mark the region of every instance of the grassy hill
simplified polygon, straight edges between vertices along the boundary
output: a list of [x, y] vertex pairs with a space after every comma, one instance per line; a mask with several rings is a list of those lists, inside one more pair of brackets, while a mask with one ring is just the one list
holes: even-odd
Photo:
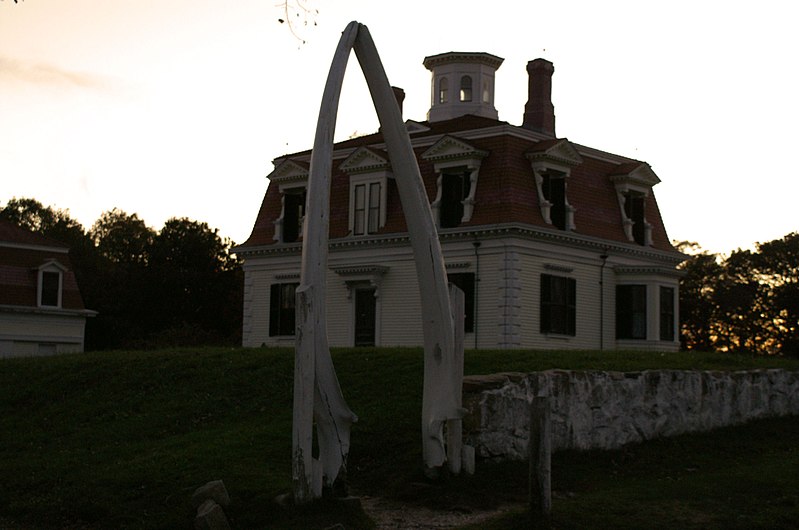
[[[24, 528], [190, 528], [194, 513], [189, 500], [194, 489], [211, 480], [223, 479], [233, 499], [228, 513], [234, 528], [325, 528], [339, 521], [352, 528], [370, 525], [363, 516], [329, 505], [300, 510], [277, 507], [271, 499], [290, 490], [291, 410], [293, 355], [292, 350], [219, 348], [146, 352], [102, 352], [59, 357], [0, 360], [0, 526]], [[691, 436], [605, 453], [558, 453], [553, 464], [556, 526], [563, 528], [591, 525], [600, 512], [598, 506], [618, 506], [622, 520], [639, 521], [644, 512], [665, 525], [711, 527], [733, 508], [754, 511], [759, 504], [770, 506], [764, 526], [779, 526], [784, 516], [799, 520], [799, 454], [794, 448], [799, 437], [799, 420], [794, 418], [763, 422], [710, 435]], [[453, 478], [441, 485], [424, 484], [421, 471], [420, 419], [423, 357], [419, 349], [354, 349], [334, 351], [334, 359], [345, 398], [360, 419], [353, 427], [349, 472], [350, 484], [359, 494], [382, 495], [444, 508], [469, 506], [490, 507], [506, 501], [523, 501], [526, 488], [524, 464], [479, 465], [477, 476]], [[465, 374], [541, 370], [550, 368], [636, 370], [656, 368], [741, 369], [775, 367], [799, 370], [799, 362], [781, 359], [686, 353], [481, 351], [467, 352]], [[745, 489], [724, 493], [723, 487], [762, 482], [773, 484], [765, 499]], [[717, 484], [722, 493], [701, 504], [714, 488], [691, 484], [701, 477], [701, 484]], [[498, 522], [502, 529], [522, 524], [523, 514]], [[681, 510], [697, 514], [687, 522], [673, 517]], [[747, 460], [760, 452], [773, 459]], [[616, 500], [607, 499], [607, 490], [619, 492]], [[718, 450], [730, 441], [719, 461]]]

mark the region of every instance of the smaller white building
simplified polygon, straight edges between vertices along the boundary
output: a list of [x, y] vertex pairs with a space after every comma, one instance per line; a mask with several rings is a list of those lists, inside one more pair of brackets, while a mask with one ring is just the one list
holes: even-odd
[[4, 221], [0, 221], [0, 358], [33, 356], [80, 352], [84, 351], [84, 338], [86, 318], [97, 314], [85, 308], [69, 258], [67, 246]]

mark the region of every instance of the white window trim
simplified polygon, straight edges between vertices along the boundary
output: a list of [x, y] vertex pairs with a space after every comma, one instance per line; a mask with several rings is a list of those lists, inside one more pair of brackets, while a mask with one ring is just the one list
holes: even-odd
[[574, 216], [576, 209], [568, 202], [568, 183], [570, 175], [570, 168], [546, 161], [532, 161], [532, 167], [535, 179], [536, 187], [539, 199], [539, 205], [543, 219], [547, 224], [552, 225], [551, 214], [551, 210], [553, 203], [546, 199], [543, 190], [543, 184], [545, 175], [550, 172], [559, 174], [558, 178], [563, 178], [565, 190], [564, 195], [565, 215], [566, 217], [564, 230], [569, 231], [576, 231], [576, 226]]
[[464, 208], [464, 212], [460, 222], [465, 223], [470, 221], [472, 217], [474, 209], [476, 192], [481, 162], [481, 158], [468, 158], [444, 162], [434, 163], [434, 168], [436, 175], [437, 190], [435, 200], [431, 203], [434, 219], [440, 228], [440, 212], [443, 190], [443, 176], [444, 170], [458, 168], [464, 168], [469, 174], [469, 182], [470, 186], [468, 196], [461, 202]]
[[[626, 195], [631, 192], [643, 195], [647, 199], [653, 186], [661, 181], [647, 163], [641, 163], [630, 171], [613, 175], [610, 178], [614, 184], [617, 194], [617, 198], [619, 206], [624, 233], [627, 240], [636, 244], [633, 231], [634, 221], [627, 216], [625, 211]], [[652, 231], [653, 225], [647, 221], [647, 209], [644, 207], [644, 222], [645, 236], [644, 246], [652, 246]]]
[[[57, 261], [53, 260], [49, 260], [38, 268], [37, 275], [37, 307], [42, 308], [46, 308], [61, 309], [63, 301], [63, 293], [64, 273], [67, 269]], [[57, 273], [59, 281], [58, 285], [57, 302], [55, 306], [42, 304], [43, 278], [45, 273]]]
[[375, 346], [381, 346], [382, 313], [381, 300], [381, 287], [384, 275], [389, 271], [389, 267], [381, 265], [364, 265], [362, 266], [336, 267], [331, 269], [342, 278], [347, 288], [347, 297], [350, 307], [349, 343], [354, 346], [355, 338], [355, 327], [356, 321], [354, 292], [358, 289], [374, 289], [375, 303]]
[[[636, 243], [633, 230], [634, 220], [627, 216], [625, 208], [628, 194], [632, 192], [638, 194], [643, 195], [645, 199], [649, 196], [649, 188], [634, 185], [627, 183], [616, 183], [617, 199], [619, 204], [623, 228], [625, 236], [629, 242]], [[647, 221], [647, 209], [644, 207], [644, 223], [645, 237], [644, 246], [652, 246], [652, 231], [653, 225]]]
[[370, 234], [368, 226], [368, 210], [369, 202], [370, 184], [376, 183], [380, 183], [379, 216], [378, 230], [385, 226], [387, 217], [387, 190], [389, 177], [392, 176], [390, 171], [386, 170], [350, 175], [348, 232], [354, 236], [355, 220], [355, 189], [357, 185], [366, 185], [366, 194], [365, 198], [366, 210], [365, 229], [363, 234], [358, 234], [357, 237], [361, 237]]
[[[282, 243], [283, 242], [283, 227], [285, 216], [285, 197], [287, 193], [296, 191], [297, 190], [302, 190], [307, 191], [307, 184], [306, 180], [301, 182], [294, 182], [290, 184], [283, 184], [279, 185], [279, 189], [281, 196], [281, 211], [279, 216], [273, 223], [275, 227], [273, 238], [273, 240]], [[305, 219], [303, 215], [302, 224], [303, 230]]]

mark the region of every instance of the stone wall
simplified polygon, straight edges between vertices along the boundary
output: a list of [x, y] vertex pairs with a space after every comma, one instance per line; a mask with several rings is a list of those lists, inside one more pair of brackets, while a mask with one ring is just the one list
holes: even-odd
[[468, 412], [464, 420], [465, 443], [474, 446], [479, 456], [489, 458], [526, 459], [528, 440], [529, 404], [533, 396], [550, 396], [552, 408], [552, 449], [610, 449], [654, 438], [707, 430], [760, 418], [799, 414], [799, 373], [774, 369], [736, 372], [704, 371], [585, 372], [556, 370], [531, 373], [506, 373], [464, 378], [464, 405]]

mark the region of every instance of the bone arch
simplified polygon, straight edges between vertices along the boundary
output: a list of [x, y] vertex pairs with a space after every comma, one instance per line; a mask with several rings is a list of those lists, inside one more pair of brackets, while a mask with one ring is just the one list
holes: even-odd
[[[417, 162], [394, 95], [367, 27], [353, 20], [344, 30], [334, 55], [322, 99], [311, 158], [303, 239], [301, 282], [297, 290], [297, 325], [294, 382], [294, 403], [292, 445], [292, 468], [295, 502], [303, 503], [321, 496], [323, 487], [332, 487], [345, 471], [350, 444], [350, 426], [357, 418], [344, 400], [329, 351], [326, 324], [326, 281], [329, 229], [329, 201], [332, 167], [333, 138], [342, 84], [350, 51], [354, 50], [367, 82], [390, 158], [411, 241], [419, 284], [424, 341], [424, 376], [422, 418], [423, 459], [427, 468], [436, 469], [449, 460], [451, 470], [460, 470], [460, 433], [463, 345], [453, 321], [445, 268], [435, 225]], [[319, 460], [312, 459], [314, 421], [316, 425]], [[445, 450], [443, 427], [448, 423], [448, 446]]]

